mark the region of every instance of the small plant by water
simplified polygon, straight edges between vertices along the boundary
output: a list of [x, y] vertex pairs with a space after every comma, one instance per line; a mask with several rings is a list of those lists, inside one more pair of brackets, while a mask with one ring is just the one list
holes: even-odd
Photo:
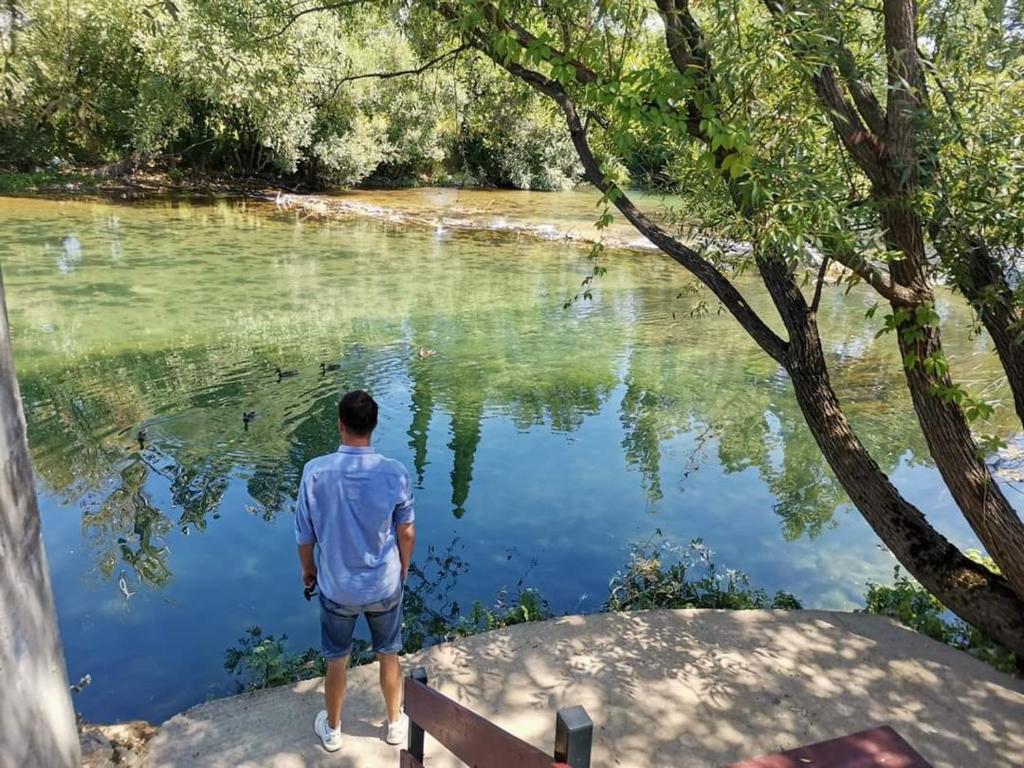
[[[1010, 673], [1020, 672], [1022, 660], [952, 613], [934, 596], [902, 572], [898, 564], [894, 569], [894, 576], [892, 585], [868, 584], [864, 612], [893, 618], [906, 626], [953, 647], [971, 654], [1002, 671]], [[984, 565], [987, 558], [970, 552]]]
[[747, 609], [799, 609], [803, 606], [796, 597], [787, 592], [780, 591], [771, 596], [763, 589], [751, 587], [747, 574], [732, 569], [718, 570], [712, 559], [712, 553], [701, 539], [694, 539], [687, 547], [678, 547], [654, 537], [633, 547], [626, 568], [614, 576], [610, 583], [608, 599], [603, 608], [608, 611], [623, 611], [662, 608], [704, 608], [742, 610]]
[[[302, 680], [323, 676], [326, 672], [326, 665], [318, 649], [309, 648], [297, 654], [286, 650], [287, 635], [264, 635], [261, 626], [250, 626], [239, 640], [237, 645], [226, 650], [224, 666], [227, 672], [236, 677], [238, 692], [257, 690], [289, 684]], [[468, 614], [441, 626], [437, 622], [438, 617], [435, 613], [425, 617], [421, 614], [406, 615], [406, 624], [414, 630], [406, 632], [403, 654], [423, 649], [428, 634], [431, 641], [427, 645], [446, 640], [473, 635], [518, 624], [549, 619], [554, 616], [547, 603], [537, 590], [523, 589], [510, 599], [506, 591], [500, 592], [492, 607], [476, 601]], [[375, 656], [366, 640], [355, 639], [351, 661], [352, 667], [372, 662]], [[423, 626], [430, 626], [429, 633], [424, 633]]]
[[297, 654], [286, 651], [285, 646], [287, 636], [264, 635], [260, 626], [250, 626], [239, 640], [238, 645], [227, 650], [225, 656], [225, 670], [238, 678], [238, 692], [250, 691], [288, 684], [303, 679], [322, 676], [326, 673], [326, 665], [319, 651], [311, 648]]

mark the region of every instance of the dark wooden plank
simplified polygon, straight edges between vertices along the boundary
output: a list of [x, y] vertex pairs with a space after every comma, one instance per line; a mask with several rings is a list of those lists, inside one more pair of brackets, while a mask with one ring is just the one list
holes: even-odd
[[405, 678], [405, 711], [408, 716], [470, 768], [551, 768], [555, 761], [552, 757], [436, 691], [409, 677]]
[[731, 764], [724, 768], [931, 768], [933, 767], [890, 727], [882, 726], [839, 738], [745, 761]]
[[423, 764], [408, 751], [403, 749], [400, 754], [400, 768], [424, 768]]

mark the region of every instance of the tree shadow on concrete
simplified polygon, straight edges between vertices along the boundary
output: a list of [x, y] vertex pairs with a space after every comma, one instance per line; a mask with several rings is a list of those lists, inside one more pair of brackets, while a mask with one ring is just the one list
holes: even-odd
[[[406, 667], [425, 665], [433, 687], [543, 750], [552, 750], [556, 710], [578, 704], [585, 707], [595, 722], [593, 766], [717, 766], [888, 724], [937, 768], [983, 765], [987, 768], [1019, 768], [1024, 757], [1024, 685], [972, 658], [879, 617], [814, 611], [687, 611], [683, 610], [570, 616], [547, 622], [521, 625], [435, 647], [404, 659]], [[154, 766], [386, 766], [398, 763], [398, 752], [384, 744], [371, 728], [383, 716], [375, 664], [352, 670], [345, 717], [346, 745], [336, 756], [322, 752], [310, 727], [322, 700], [322, 680], [206, 704], [170, 720], [154, 742]], [[427, 764], [434, 768], [456, 767], [455, 759], [428, 737]]]
[[482, 636], [437, 649], [430, 667], [435, 686], [538, 746], [550, 748], [556, 709], [577, 704], [585, 706], [596, 723], [594, 765], [715, 766], [853, 733], [879, 724], [889, 724], [937, 767], [973, 765], [1019, 767], [1024, 761], [1024, 686], [964, 654], [877, 617], [812, 611], [660, 611], [565, 618], [543, 625], [518, 626], [494, 636]]

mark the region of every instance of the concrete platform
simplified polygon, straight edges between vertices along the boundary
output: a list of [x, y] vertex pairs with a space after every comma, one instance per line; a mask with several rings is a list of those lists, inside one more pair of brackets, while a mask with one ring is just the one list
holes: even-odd
[[[1024, 682], [1002, 675], [981, 662], [880, 617], [834, 612], [705, 611], [695, 610], [573, 616], [537, 624], [522, 625], [429, 649], [406, 659], [407, 666], [426, 665], [432, 685], [529, 742], [550, 751], [557, 708], [577, 704], [585, 706], [596, 724], [593, 767], [713, 766], [843, 735], [879, 724], [890, 724], [937, 768], [1019, 768], [1024, 765]], [[150, 743], [149, 764], [158, 768], [335, 766], [339, 768], [392, 768], [398, 765], [398, 751], [380, 740], [383, 707], [377, 687], [377, 667], [373, 665], [352, 669], [343, 725], [345, 747], [335, 755], [324, 752], [312, 732], [312, 719], [322, 704], [322, 680], [209, 702], [169, 719]], [[449, 768], [457, 763], [427, 737], [427, 768]]]

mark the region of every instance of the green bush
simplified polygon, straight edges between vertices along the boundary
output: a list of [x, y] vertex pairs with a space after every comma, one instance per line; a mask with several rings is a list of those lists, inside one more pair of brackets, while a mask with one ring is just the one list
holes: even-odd
[[[1016, 655], [997, 644], [978, 630], [954, 615], [935, 597], [901, 572], [899, 565], [894, 568], [893, 584], [889, 585], [869, 583], [864, 612], [877, 615], [888, 616], [913, 629], [941, 642], [969, 653], [1003, 671], [1014, 672], [1020, 668]], [[976, 553], [970, 553], [977, 562], [985, 563], [986, 557]]]
[[65, 0], [23, 0], [11, 22], [11, 35], [0, 37], [0, 166], [26, 171], [58, 161], [98, 165], [127, 157], [174, 158], [187, 167], [244, 175], [267, 173], [293, 175], [314, 186], [355, 185], [365, 181], [433, 181], [452, 172], [488, 185], [551, 189], [563, 187], [577, 170], [562, 124], [538, 95], [482, 66], [478, 55], [468, 53], [419, 75], [386, 79], [349, 77], [367, 73], [415, 70], [424, 61], [407, 37], [369, 4], [337, 13], [304, 14], [290, 22], [290, 3], [253, 4], [245, 0], [180, 0], [142, 4], [128, 0], [79, 0], [70, 14]]
[[36, 191], [41, 187], [48, 186], [72, 179], [55, 171], [36, 171], [22, 173], [0, 174], [0, 194], [6, 194], [10, 195]]
[[238, 646], [226, 650], [224, 666], [227, 672], [243, 679], [238, 682], [238, 692], [255, 690], [289, 684], [300, 680], [325, 675], [326, 665], [318, 650], [310, 648], [298, 655], [285, 651], [286, 636], [264, 635], [260, 626], [251, 626], [238, 642]]
[[[653, 539], [633, 548], [626, 568], [612, 579], [605, 610], [622, 611], [661, 608], [762, 609], [800, 609], [802, 604], [791, 594], [780, 591], [771, 596], [764, 590], [750, 587], [747, 574], [730, 569], [719, 572], [711, 558], [711, 552], [700, 539], [693, 540], [687, 548], [678, 548], [665, 543], [655, 543]], [[675, 562], [666, 564], [668, 558]]]

